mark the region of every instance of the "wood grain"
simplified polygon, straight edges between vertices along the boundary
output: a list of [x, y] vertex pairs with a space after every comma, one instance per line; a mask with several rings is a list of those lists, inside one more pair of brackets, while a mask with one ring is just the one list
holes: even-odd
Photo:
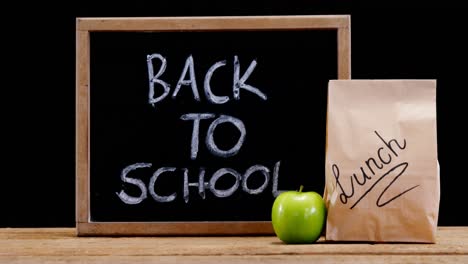
[[218, 31], [241, 30], [273, 30], [296, 29], [331, 29], [349, 26], [349, 15], [323, 15], [321, 16], [249, 16], [251, 17], [239, 16], [211, 17], [166, 17], [126, 18], [77, 18], [76, 24], [77, 30], [100, 31], [203, 31]]
[[468, 256], [464, 255], [452, 255], [446, 256], [442, 255], [414, 256], [403, 255], [379, 256], [374, 255], [368, 256], [344, 255], [337, 255], [333, 256], [327, 255], [282, 255], [269, 257], [261, 256], [225, 256], [221, 257], [211, 256], [192, 256], [188, 257], [172, 256], [134, 256], [130, 257], [126, 256], [76, 256], [64, 257], [60, 256], [44, 257], [4, 257], [0, 256], [0, 262], [15, 264], [19, 263], [26, 264], [32, 264], [43, 263], [47, 264], [78, 263], [110, 263], [114, 264], [119, 263], [126, 264], [163, 263], [179, 263], [212, 264], [235, 263], [243, 264], [248, 263], [265, 263], [269, 264], [274, 263], [282, 264], [291, 263], [305, 263], [309, 264], [314, 263], [360, 263], [364, 264], [369, 263], [377, 263], [398, 264], [405, 263], [412, 264], [431, 263], [444, 264], [461, 263], [465, 264], [468, 263]]
[[270, 221], [260, 221], [252, 222], [248, 221], [230, 222], [226, 221], [224, 222], [145, 222], [125, 223], [121, 222], [117, 223], [78, 223], [78, 234], [81, 236], [94, 236], [98, 235], [103, 236], [116, 236], [114, 235], [126, 236], [139, 235], [137, 236], [160, 235], [197, 235], [201, 234], [208, 235], [234, 235], [238, 234], [249, 235], [269, 235], [274, 234], [273, 228]]
[[63, 229], [59, 228], [49, 229], [0, 229], [0, 262], [12, 263], [148, 263], [156, 261], [160, 263], [238, 263], [253, 262], [276, 263], [333, 263], [337, 262], [354, 263], [468, 263], [468, 227], [439, 227], [436, 244], [421, 244], [399, 243], [383, 244], [355, 243], [328, 243], [321, 238], [318, 243], [302, 245], [287, 245], [278, 240], [275, 236], [185, 237], [76, 237], [74, 228]]
[[338, 79], [351, 79], [351, 34], [350, 19], [348, 16], [348, 26], [344, 27], [338, 28], [337, 32], [338, 52]]
[[89, 174], [89, 105], [90, 59], [90, 55], [89, 32], [85, 31], [77, 31], [76, 34], [76, 198], [76, 212], [77, 222], [87, 222], [89, 218], [88, 212], [89, 198], [88, 194], [89, 186], [88, 176]]

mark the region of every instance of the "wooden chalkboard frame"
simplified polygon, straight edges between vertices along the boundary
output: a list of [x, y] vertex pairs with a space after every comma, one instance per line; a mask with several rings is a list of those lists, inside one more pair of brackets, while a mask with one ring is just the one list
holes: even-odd
[[273, 234], [273, 229], [270, 221], [200, 222], [91, 222], [90, 217], [90, 169], [90, 86], [90, 32], [118, 31], [123, 32], [141, 32], [146, 31], [159, 32], [182, 31], [253, 31], [276, 30], [315, 30], [328, 29], [337, 30], [337, 58], [338, 79], [351, 79], [351, 68], [350, 15], [325, 15], [323, 16], [263, 16], [241, 17], [172, 17], [138, 18], [76, 18], [76, 25], [76, 183], [76, 216], [77, 234], [81, 236], [90, 235], [202, 235]]

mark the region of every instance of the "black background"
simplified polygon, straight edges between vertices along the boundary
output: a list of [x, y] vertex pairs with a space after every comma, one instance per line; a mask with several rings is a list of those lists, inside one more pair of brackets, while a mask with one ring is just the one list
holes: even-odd
[[2, 65], [4, 69], [2, 76], [2, 133], [2, 167], [0, 189], [0, 226], [75, 226], [75, 154], [74, 150], [75, 120], [75, 17], [136, 16], [296, 15], [319, 14], [351, 14], [352, 34], [352, 77], [356, 79], [430, 78], [438, 80], [437, 102], [438, 126], [438, 151], [441, 168], [441, 197], [439, 225], [468, 225], [468, 219], [465, 215], [467, 178], [465, 169], [466, 133], [461, 127], [466, 121], [466, 101], [465, 97], [468, 45], [465, 36], [467, 31], [466, 10], [447, 1], [443, 4], [424, 1], [393, 1], [376, 5], [371, 1], [272, 1], [251, 2], [233, 1], [228, 3], [223, 1], [202, 2], [156, 1], [103, 1], [98, 5], [90, 1], [72, 1], [58, 4], [38, 3], [22, 3], [11, 12], [7, 9], [2, 9], [3, 16], [14, 15], [13, 19], [7, 21], [2, 37]]

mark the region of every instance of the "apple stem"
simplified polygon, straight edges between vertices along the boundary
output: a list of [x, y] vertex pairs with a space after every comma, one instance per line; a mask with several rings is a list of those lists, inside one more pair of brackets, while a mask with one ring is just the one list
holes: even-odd
[[303, 188], [303, 185], [301, 185], [299, 191], [300, 192], [302, 192]]

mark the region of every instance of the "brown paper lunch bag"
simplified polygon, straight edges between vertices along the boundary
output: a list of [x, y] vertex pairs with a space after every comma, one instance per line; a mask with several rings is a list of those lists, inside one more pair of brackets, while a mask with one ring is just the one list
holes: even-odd
[[440, 193], [437, 153], [436, 114], [436, 80], [333, 80], [329, 82], [327, 124], [326, 170], [326, 183], [324, 197], [327, 207], [326, 239], [336, 241], [414, 242], [435, 243], [438, 216]]

